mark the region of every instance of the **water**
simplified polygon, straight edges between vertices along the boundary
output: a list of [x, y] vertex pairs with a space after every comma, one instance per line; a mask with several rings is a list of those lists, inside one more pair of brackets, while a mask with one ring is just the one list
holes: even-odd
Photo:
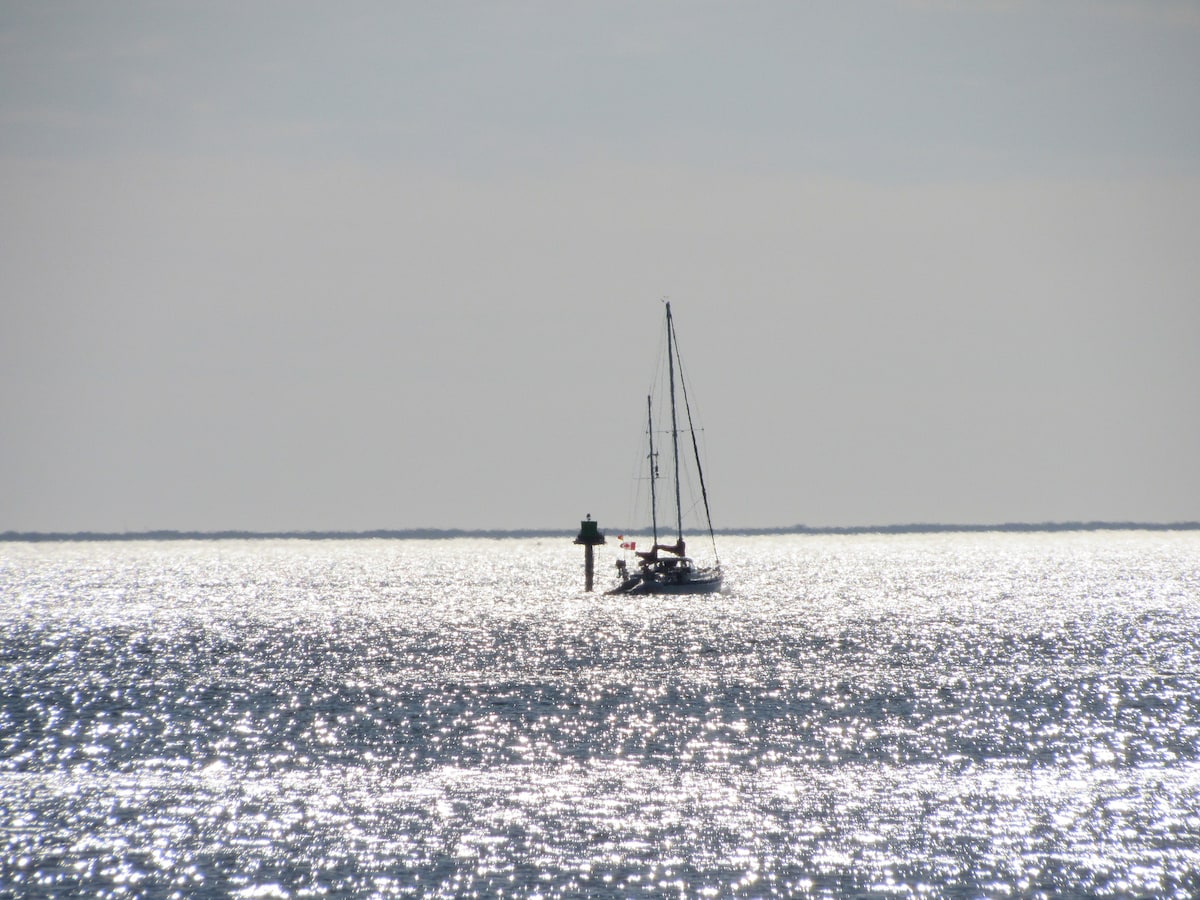
[[282, 541], [0, 545], [0, 894], [25, 897], [669, 896], [1188, 897], [1200, 895], [1200, 533], [1092, 533], [739, 538], [722, 542], [730, 592], [713, 599], [584, 596], [581, 551], [566, 541]]

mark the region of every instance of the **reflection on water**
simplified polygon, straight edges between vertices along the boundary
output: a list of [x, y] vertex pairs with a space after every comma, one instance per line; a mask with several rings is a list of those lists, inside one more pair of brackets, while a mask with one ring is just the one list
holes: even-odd
[[580, 558], [567, 541], [258, 542], [0, 545], [0, 882], [23, 896], [498, 896], [844, 896], [1197, 896], [1200, 887], [1200, 534], [1096, 533], [1092, 534], [749, 538], [724, 541], [730, 591], [716, 599], [583, 596]]

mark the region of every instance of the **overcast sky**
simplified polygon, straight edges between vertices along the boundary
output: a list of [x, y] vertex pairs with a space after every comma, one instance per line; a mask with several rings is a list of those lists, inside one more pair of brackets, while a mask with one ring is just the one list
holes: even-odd
[[1200, 520], [1200, 4], [1193, 2], [579, 2], [505, 3], [0, 3], [0, 530], [309, 529], [571, 527], [585, 513], [625, 525], [662, 311], [660, 297], [670, 296], [709, 454], [707, 476], [717, 526]]

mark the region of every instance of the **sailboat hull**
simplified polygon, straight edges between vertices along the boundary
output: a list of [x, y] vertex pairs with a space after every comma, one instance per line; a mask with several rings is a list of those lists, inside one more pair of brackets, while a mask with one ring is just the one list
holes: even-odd
[[700, 571], [688, 578], [679, 580], [660, 579], [651, 575], [636, 574], [629, 577], [609, 593], [614, 594], [637, 595], [696, 595], [718, 593], [721, 589], [723, 580], [721, 573]]

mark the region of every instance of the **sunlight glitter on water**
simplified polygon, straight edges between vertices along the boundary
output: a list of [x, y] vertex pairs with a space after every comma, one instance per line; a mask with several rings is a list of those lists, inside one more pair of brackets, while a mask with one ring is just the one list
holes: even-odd
[[26, 894], [312, 896], [328, 894], [469, 896], [724, 895], [1025, 896], [1071, 889], [1097, 896], [1190, 896], [1200, 885], [1199, 537], [1194, 534], [1102, 534], [740, 538], [724, 542], [731, 591], [707, 600], [584, 596], [577, 548], [545, 541], [281, 542], [4, 546], [0, 577], [4, 634], [0, 716], [0, 805], [7, 821], [0, 877]]

